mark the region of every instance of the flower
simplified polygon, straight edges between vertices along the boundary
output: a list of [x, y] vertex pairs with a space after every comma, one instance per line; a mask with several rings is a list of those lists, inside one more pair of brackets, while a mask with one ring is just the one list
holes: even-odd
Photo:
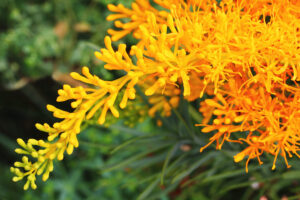
[[[299, 156], [300, 126], [300, 52], [299, 43], [300, 33], [299, 2], [294, 0], [275, 0], [271, 2], [266, 0], [257, 0], [251, 3], [241, 0], [224, 0], [220, 3], [210, 0], [155, 0], [157, 7], [151, 5], [148, 0], [136, 0], [131, 10], [121, 5], [116, 6], [109, 4], [108, 9], [115, 13], [108, 16], [106, 20], [116, 20], [115, 25], [119, 30], [108, 29], [109, 36], [104, 37], [105, 48], [95, 52], [96, 57], [106, 63], [104, 67], [108, 70], [123, 70], [125, 75], [112, 81], [106, 81], [90, 73], [87, 67], [82, 67], [82, 75], [73, 71], [70, 75], [75, 79], [85, 83], [88, 87], [73, 87], [65, 85], [58, 92], [58, 102], [71, 100], [72, 112], [64, 111], [48, 104], [47, 109], [53, 112], [53, 116], [62, 120], [51, 126], [47, 124], [36, 124], [37, 129], [48, 134], [48, 141], [30, 139], [26, 144], [21, 138], [16, 141], [22, 148], [15, 149], [18, 154], [25, 154], [21, 162], [16, 162], [11, 170], [16, 175], [12, 180], [17, 181], [27, 177], [24, 189], [30, 186], [35, 189], [36, 175], [42, 175], [45, 181], [53, 169], [53, 160], [63, 160], [65, 150], [70, 155], [79, 144], [77, 138], [83, 122], [95, 117], [101, 126], [105, 121], [107, 113], [111, 113], [114, 117], [119, 118], [119, 106], [122, 110], [127, 106], [127, 102], [136, 98], [136, 87], [140, 88], [149, 99], [151, 106], [148, 112], [151, 117], [159, 111], [166, 117], [170, 116], [173, 108], [176, 109], [182, 99], [189, 101], [202, 100], [204, 96], [208, 98], [201, 102], [199, 111], [203, 113], [204, 119], [198, 126], [202, 126], [202, 133], [212, 134], [208, 144], [202, 147], [200, 152], [216, 141], [216, 148], [220, 150], [225, 142], [233, 142], [248, 146], [234, 157], [234, 162], [239, 162], [248, 157], [246, 164], [246, 172], [250, 159], [257, 158], [260, 165], [262, 164], [260, 157], [265, 153], [274, 155], [273, 169], [275, 169], [277, 157], [282, 156], [289, 168], [287, 157]], [[130, 52], [126, 52], [126, 45], [121, 43], [115, 51], [111, 43], [131, 33], [139, 42], [131, 47]], [[121, 99], [119, 105], [115, 105], [117, 97]], [[120, 22], [124, 18], [130, 20], [126, 22]], [[180, 98], [181, 93], [184, 98]]]
[[[257, 158], [260, 165], [262, 163], [259, 157], [265, 152], [274, 155], [274, 161], [272, 169], [276, 168], [276, 161], [279, 154], [284, 157], [287, 167], [290, 167], [287, 160], [287, 155], [291, 158], [293, 154], [299, 158], [297, 151], [300, 150], [298, 141], [300, 140], [299, 136], [300, 124], [300, 109], [299, 92], [291, 96], [281, 95], [274, 95], [279, 88], [274, 89], [273, 94], [268, 92], [263, 86], [258, 84], [244, 89], [239, 92], [237, 85], [231, 82], [232, 92], [235, 87], [236, 93], [225, 94], [225, 99], [219, 92], [214, 100], [206, 98], [205, 103], [206, 110], [214, 108], [213, 113], [216, 117], [211, 124], [202, 124], [203, 127], [202, 132], [207, 132], [216, 131], [210, 139], [210, 142], [205, 146], [201, 148], [201, 151], [215, 141], [217, 142], [216, 149], [221, 149], [222, 145], [225, 141], [231, 142], [246, 143], [248, 147], [234, 157], [235, 162], [239, 162], [247, 156], [246, 171], [248, 171], [248, 163], [250, 159]], [[237, 139], [233, 140], [229, 138], [233, 133]], [[287, 93], [283, 91], [281, 93]]]

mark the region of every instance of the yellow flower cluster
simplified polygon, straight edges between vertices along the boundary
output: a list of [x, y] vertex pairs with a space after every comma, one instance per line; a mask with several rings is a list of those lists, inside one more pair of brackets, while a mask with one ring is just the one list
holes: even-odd
[[[233, 158], [237, 163], [248, 156], [246, 168], [250, 159], [257, 158], [261, 165], [260, 155], [265, 152], [275, 156], [273, 170], [278, 155], [283, 156], [288, 167], [287, 156], [295, 155], [299, 157], [300, 129], [300, 0], [257, 0], [249, 2], [244, 0], [222, 0], [220, 4], [213, 0], [153, 0], [158, 5], [152, 6], [148, 0], [136, 0], [130, 9], [120, 5], [109, 5], [108, 9], [114, 13], [108, 16], [106, 20], [114, 20], [117, 30], [107, 30], [111, 37], [105, 37], [105, 48], [95, 52], [95, 56], [106, 63], [104, 67], [109, 70], [123, 70], [127, 75], [112, 81], [105, 81], [90, 73], [87, 67], [82, 68], [82, 75], [72, 72], [71, 77], [90, 86], [86, 88], [65, 86], [58, 92], [57, 102], [72, 100], [73, 112], [66, 112], [48, 104], [47, 108], [55, 117], [63, 120], [50, 126], [46, 124], [36, 124], [38, 130], [48, 133], [48, 141], [30, 139], [26, 144], [21, 138], [17, 141], [22, 148], [15, 149], [18, 154], [25, 154], [21, 162], [16, 162], [11, 169], [15, 175], [14, 182], [28, 177], [24, 189], [29, 187], [36, 188], [35, 182], [36, 176], [43, 174], [43, 180], [47, 180], [49, 174], [53, 169], [53, 159], [63, 160], [64, 152], [71, 154], [74, 147], [78, 147], [77, 135], [84, 120], [88, 120], [95, 116], [100, 124], [104, 123], [108, 111], [118, 119], [119, 113], [118, 106], [122, 109], [126, 107], [127, 101], [135, 99], [136, 95], [135, 85], [139, 86], [149, 98], [150, 104], [149, 115], [153, 116], [158, 110], [165, 116], [170, 116], [172, 108], [178, 107], [181, 93], [187, 101], [193, 101], [206, 95], [213, 98], [201, 102], [199, 111], [203, 113], [204, 119], [201, 125], [203, 133], [211, 132], [212, 136], [209, 142], [202, 150], [215, 141], [219, 150], [225, 141], [230, 142], [244, 143], [249, 146]], [[126, 45], [121, 43], [115, 51], [110, 43], [117, 40], [131, 33], [139, 42], [132, 46], [130, 52], [126, 52]], [[120, 104], [115, 106], [116, 98], [122, 94]], [[32, 162], [28, 157], [37, 160]], [[128, 20], [122, 22], [123, 17]], [[235, 139], [230, 138], [233, 133]]]

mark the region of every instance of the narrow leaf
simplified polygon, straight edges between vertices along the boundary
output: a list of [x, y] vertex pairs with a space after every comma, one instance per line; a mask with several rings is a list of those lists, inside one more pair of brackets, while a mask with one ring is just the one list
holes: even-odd
[[179, 174], [173, 178], [172, 183], [176, 182], [177, 181], [182, 179], [190, 174], [199, 167], [210, 159], [215, 155], [216, 155], [216, 152], [211, 152], [213, 153], [209, 153], [205, 156], [204, 156], [195, 163], [192, 165], [191, 166], [191, 167], [184, 171]]
[[164, 163], [163, 166], [161, 176], [161, 185], [163, 185], [164, 177], [166, 169], [168, 166], [170, 160], [173, 156], [175, 152], [176, 152], [178, 148], [178, 144], [174, 144], [172, 148], [169, 149], [171, 150], [169, 150]]

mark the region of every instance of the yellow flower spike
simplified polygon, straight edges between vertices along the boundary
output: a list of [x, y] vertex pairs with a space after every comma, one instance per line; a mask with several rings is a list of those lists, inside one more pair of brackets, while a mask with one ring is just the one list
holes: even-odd
[[206, 99], [205, 101], [209, 106], [216, 107], [221, 109], [224, 107], [215, 101], [211, 99]]
[[[60, 123], [56, 122], [53, 124], [53, 128], [58, 129], [60, 129], [60, 125], [61, 127]], [[56, 132], [56, 131], [55, 130], [55, 132]]]
[[114, 117], [119, 118], [119, 113], [117, 109], [114, 107], [113, 106], [109, 107], [109, 108], [114, 116]]
[[178, 74], [176, 73], [175, 73], [171, 76], [170, 81], [172, 82], [176, 82], [178, 78]]
[[31, 153], [31, 156], [34, 158], [38, 158], [39, 154], [38, 156], [38, 152], [35, 151]]
[[22, 147], [27, 150], [28, 148], [23, 139], [19, 138], [18, 137], [17, 142], [21, 147]]
[[136, 92], [134, 88], [132, 87], [133, 88], [129, 88], [128, 91], [128, 98], [132, 100], [135, 99], [136, 94], [135, 96], [135, 94]]
[[98, 120], [98, 122], [100, 125], [104, 124], [106, 115], [107, 112], [109, 107], [107, 106], [109, 105], [104, 105], [103, 109], [100, 116]]
[[67, 148], [67, 152], [69, 155], [72, 154], [74, 147], [74, 145], [70, 144], [69, 144]]
[[117, 41], [129, 34], [131, 32], [128, 30], [120, 31], [116, 31], [112, 29], [109, 29], [107, 30], [108, 34], [112, 35], [111, 39], [113, 40], [111, 41]]
[[242, 115], [238, 116], [234, 118], [234, 122], [238, 123], [243, 121], [245, 119], [245, 115]]
[[166, 80], [165, 78], [161, 78], [157, 80], [152, 87], [149, 88], [145, 91], [145, 95], [150, 96], [154, 94], [156, 90], [158, 90], [160, 88], [164, 87], [166, 84]]
[[216, 129], [214, 126], [207, 126], [203, 128], [202, 131], [203, 133], [207, 133], [212, 131]]
[[47, 148], [38, 150], [39, 154], [44, 155], [49, 151], [49, 147]]
[[57, 108], [49, 104], [48, 103], [46, 107], [48, 111], [53, 112], [57, 110]]
[[190, 94], [190, 92], [191, 88], [190, 90], [189, 78], [187, 74], [183, 71], [180, 71], [180, 73], [183, 83], [184, 88], [184, 92], [183, 95], [185, 96], [189, 96]]
[[31, 164], [27, 164], [22, 167], [27, 171], [29, 171], [32, 167], [32, 165]]
[[22, 180], [23, 177], [16, 177], [16, 176], [12, 178], [13, 182], [17, 182], [21, 180]]
[[87, 120], [91, 119], [100, 107], [101, 107], [106, 103], [104, 102], [106, 101], [102, 100], [96, 104], [89, 112], [86, 117]]
[[[67, 94], [63, 89], [59, 89], [58, 92], [59, 95], [62, 96], [66, 96]], [[70, 73], [71, 77], [74, 77], [72, 76], [77, 77], [76, 73], [77, 74], [79, 75], [79, 74], [75, 72], [71, 72], [73, 73]]]
[[[119, 11], [118, 7], [112, 4], [108, 4], [107, 7], [111, 12], [118, 12]], [[109, 21], [114, 20], [116, 19], [107, 19]], [[113, 15], [109, 15], [108, 18], [112, 16]]]
[[218, 125], [222, 124], [221, 120], [219, 119], [214, 119], [213, 122], [215, 125]]
[[23, 188], [25, 190], [27, 190], [29, 187], [30, 181], [28, 179]]
[[52, 161], [49, 161], [49, 167], [48, 168], [50, 172], [52, 172], [54, 168], [53, 163]]
[[[222, 115], [226, 114], [226, 112], [222, 110], [215, 109], [213, 112], [214, 115]], [[239, 121], [234, 121], [237, 122]]]
[[238, 154], [234, 156], [234, 160], [235, 162], [239, 162], [243, 160], [245, 156], [246, 155], [242, 152], [238, 153]]
[[108, 51], [110, 52], [108, 53], [114, 54], [115, 53], [113, 49], [111, 44], [111, 40], [109, 36], [105, 36], [104, 41], [105, 46]]
[[36, 151], [32, 145], [32, 144], [27, 142], [27, 150], [30, 152], [35, 152]]
[[61, 148], [58, 153], [57, 158], [59, 160], [63, 160], [64, 156], [64, 154], [65, 148]]
[[226, 118], [225, 120], [225, 124], [230, 124], [231, 123], [231, 119], [230, 118]]
[[121, 28], [125, 25], [120, 21], [118, 20], [114, 22], [114, 24], [117, 28]]
[[126, 107], [128, 98], [128, 94], [129, 92], [127, 88], [126, 90], [121, 101], [119, 106], [120, 106], [121, 109], [124, 109]]
[[173, 17], [170, 15], [168, 15], [167, 22], [167, 24], [170, 29], [172, 33], [177, 33], [177, 31], [174, 24]]
[[[72, 129], [74, 121], [77, 119], [75, 118], [71, 119], [65, 119], [65, 120], [61, 122], [59, 128], [60, 126], [60, 130], [67, 130]], [[65, 131], [66, 134], [70, 132], [69, 131]]]
[[31, 188], [35, 190], [37, 187], [37, 186], [34, 181], [31, 181]]
[[80, 99], [76, 101], [71, 103], [71, 107], [73, 108], [77, 108], [82, 102], [82, 100]]
[[[63, 147], [64, 145], [64, 143], [62, 142], [57, 142], [56, 145], [57, 148], [59, 149]], [[61, 138], [65, 138], [67, 137], [62, 137], [61, 135]]]
[[58, 135], [58, 133], [54, 134], [49, 135], [47, 139], [49, 140], [47, 141], [53, 141]]
[[[64, 132], [60, 134], [60, 138], [64, 139], [68, 137], [69, 136], [69, 132]], [[58, 147], [58, 144], [61, 145], [61, 143], [58, 143], [57, 145]]]
[[36, 123], [35, 126], [38, 130], [45, 132], [48, 132], [48, 128], [46, 127], [44, 127], [46, 126], [38, 123]]
[[76, 133], [72, 133], [70, 136], [69, 142], [75, 147], [78, 147], [79, 145], [78, 138], [77, 140]]
[[[118, 47], [118, 51], [122, 56], [127, 55], [128, 55], [126, 51], [126, 44], [120, 44]], [[128, 56], [127, 59], [128, 57], [128, 61], [131, 60]]]
[[102, 57], [102, 54], [100, 52], [96, 51], [94, 53], [95, 57], [99, 59], [100, 61]]
[[57, 110], [53, 112], [53, 116], [57, 118], [63, 119], [68, 118], [72, 118], [75, 116], [71, 113], [65, 112], [60, 111], [62, 110], [57, 109]]
[[29, 139], [28, 142], [28, 144], [34, 145], [38, 145], [39, 144], [38, 140], [34, 139]]
[[50, 171], [48, 171], [44, 173], [42, 177], [42, 180], [45, 181], [49, 178], [49, 175]]
[[64, 83], [63, 88], [70, 96], [71, 90], [71, 86], [67, 84], [65, 84]]
[[14, 168], [13, 172], [22, 179], [24, 175], [25, 174], [21, 172], [20, 169], [16, 168]]
[[218, 94], [217, 92], [216, 97], [223, 105], [227, 105], [227, 102], [225, 98], [219, 93]]
[[31, 182], [35, 180], [35, 178], [34, 174], [30, 174], [32, 175], [29, 175], [27, 179]]
[[222, 126], [219, 130], [220, 133], [224, 133], [229, 130], [230, 127], [228, 126]]
[[[76, 72], [71, 72], [70, 75], [72, 78], [78, 80], [82, 82], [91, 84], [91, 81], [89, 79], [82, 76]], [[58, 90], [59, 95], [62, 96], [67, 96], [67, 93], [63, 90], [59, 89], [61, 90]], [[95, 53], [96, 55], [96, 52]]]
[[22, 159], [23, 163], [26, 163], [24, 164], [28, 163], [28, 157], [27, 156], [23, 156]]
[[144, 1], [137, 0], [136, 3], [132, 3], [132, 9], [128, 9], [124, 7], [124, 6], [120, 4], [117, 6], [115, 6], [111, 4], [108, 5], [108, 9], [117, 14], [112, 14], [105, 18], [109, 21], [111, 21], [116, 20], [122, 18], [126, 18], [130, 19], [130, 21], [124, 24], [116, 23], [117, 27], [121, 28], [121, 30], [117, 31], [110, 29], [109, 28], [108, 33], [112, 36], [111, 40], [116, 41], [128, 34], [132, 33], [133, 36], [137, 38], [141, 38], [140, 34], [139, 33], [139, 28], [141, 25], [145, 25], [149, 26], [153, 29], [153, 25], [152, 21], [154, 20], [149, 20], [149, 14], [154, 16], [159, 23], [159, 25], [163, 24], [166, 22], [167, 12], [163, 11], [156, 10], [154, 7], [152, 7], [149, 1]]
[[14, 150], [16, 151], [15, 152], [19, 154], [29, 154], [29, 152], [23, 149], [18, 148]]
[[17, 167], [21, 167], [25, 166], [23, 163], [19, 162], [14, 162], [14, 166]]
[[158, 82], [154, 82], [156, 83], [151, 87], [146, 90], [145, 93], [146, 96], [150, 96], [154, 94], [154, 93], [159, 87], [159, 86]]
[[[41, 156], [38, 157], [38, 162], [42, 163], [47, 159], [41, 155]], [[39, 150], [38, 153], [40, 153]]]
[[57, 152], [52, 152], [52, 153], [48, 155], [50, 156], [48, 156], [50, 160], [54, 160], [57, 156]]

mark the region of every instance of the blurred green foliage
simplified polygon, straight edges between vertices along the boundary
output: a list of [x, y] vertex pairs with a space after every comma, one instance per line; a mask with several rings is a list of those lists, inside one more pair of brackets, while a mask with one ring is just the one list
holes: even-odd
[[130, 1], [124, 0], [67, 0], [63, 1], [55, 0], [50, 1], [38, 0], [30, 0], [26, 1], [20, 0], [0, 0], [0, 17], [1, 21], [0, 28], [0, 83], [9, 88], [15, 88], [19, 80], [32, 80], [58, 72], [64, 73], [76, 70], [83, 65], [87, 65], [91, 66], [96, 61], [92, 53], [103, 45], [103, 39], [106, 34], [106, 30], [113, 24], [104, 20], [109, 11], [105, 8], [108, 3], [122, 3], [126, 5], [130, 4]]

